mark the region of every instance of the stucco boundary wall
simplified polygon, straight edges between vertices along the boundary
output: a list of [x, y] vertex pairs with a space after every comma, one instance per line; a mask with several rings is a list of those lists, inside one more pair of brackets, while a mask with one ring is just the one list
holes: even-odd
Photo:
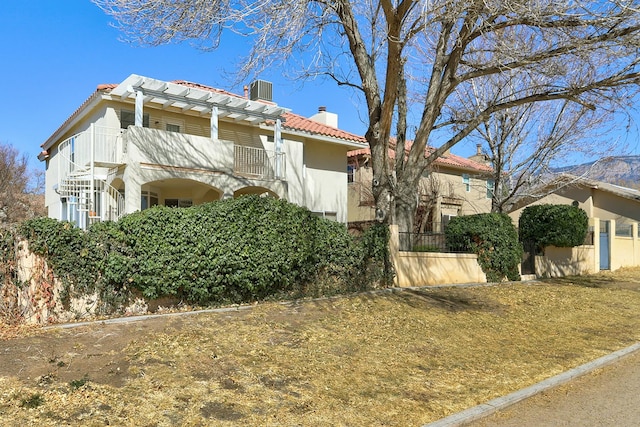
[[[23, 322], [29, 324], [47, 324], [76, 321], [82, 319], [93, 319], [98, 313], [100, 305], [99, 296], [95, 294], [64, 298], [63, 293], [64, 286], [44, 258], [30, 251], [26, 240], [21, 240], [16, 247], [16, 274], [18, 283], [8, 285], [0, 288], [0, 310], [4, 310], [17, 323]], [[147, 301], [140, 297], [132, 299], [123, 310], [124, 316], [137, 315], [147, 313], [150, 307], [161, 305], [165, 300], [157, 300]]]
[[391, 225], [389, 243], [390, 257], [395, 269], [395, 285], [399, 287], [411, 287], [435, 285], [450, 284], [483, 283], [487, 283], [486, 276], [477, 261], [477, 255], [473, 254], [424, 252], [407, 252], [399, 250], [399, 234], [397, 225]]
[[582, 245], [584, 246], [571, 247], [567, 248], [554, 246], [546, 247], [544, 255], [535, 257], [535, 269], [537, 277], [544, 277], [548, 278], [592, 274], [596, 272], [595, 265], [595, 249], [593, 245]]
[[[640, 267], [640, 238], [638, 234], [638, 223], [631, 223], [631, 236], [616, 236], [616, 220], [609, 220], [609, 233], [600, 233], [600, 218], [590, 218], [590, 226], [594, 231], [594, 240], [593, 245], [586, 245], [569, 248], [562, 248], [551, 246], [545, 248], [544, 255], [535, 257], [535, 269], [537, 277], [560, 277], [574, 275], [595, 274], [605, 267], [601, 265], [601, 251], [603, 246], [607, 245], [609, 249], [609, 270], [613, 271], [626, 267]], [[601, 240], [607, 238], [607, 243]]]

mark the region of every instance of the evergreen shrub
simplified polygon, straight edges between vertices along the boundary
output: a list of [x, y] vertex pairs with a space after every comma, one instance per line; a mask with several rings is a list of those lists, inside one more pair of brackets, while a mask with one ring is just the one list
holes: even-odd
[[46, 218], [26, 221], [21, 230], [28, 239], [32, 250], [48, 259], [54, 270], [72, 290], [82, 293], [95, 291], [112, 306], [118, 306], [131, 289], [136, 289], [148, 299], [170, 296], [191, 303], [238, 303], [285, 295], [303, 296], [310, 283], [321, 280], [332, 285], [325, 293], [364, 289], [383, 283], [384, 274], [377, 272], [388, 265], [387, 234], [381, 236], [372, 231], [358, 243], [348, 234], [345, 225], [316, 217], [308, 210], [282, 200], [253, 196], [237, 198], [184, 208], [170, 208], [159, 206], [124, 216], [119, 221], [96, 223], [86, 233], [68, 223]]
[[506, 277], [510, 280], [520, 280], [518, 268], [522, 258], [522, 247], [519, 242], [517, 232], [510, 218], [506, 214], [488, 213], [474, 215], [453, 217], [445, 230], [446, 242], [450, 248], [454, 248], [458, 251], [469, 251], [477, 254], [479, 263], [486, 275], [489, 282], [500, 282]]
[[588, 217], [585, 211], [576, 206], [568, 205], [561, 205], [544, 204], [530, 206], [524, 209], [520, 217], [519, 224], [520, 241], [525, 242], [534, 242], [538, 249], [542, 250], [545, 246], [571, 247], [583, 244], [588, 230]]

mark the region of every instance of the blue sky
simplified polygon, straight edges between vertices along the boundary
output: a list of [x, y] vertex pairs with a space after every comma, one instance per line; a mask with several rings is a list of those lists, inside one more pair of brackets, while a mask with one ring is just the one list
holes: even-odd
[[[185, 44], [156, 47], [138, 47], [119, 41], [120, 33], [109, 25], [112, 20], [88, 0], [3, 0], [1, 4], [3, 23], [0, 27], [0, 77], [3, 84], [3, 101], [0, 105], [0, 142], [11, 144], [29, 156], [33, 168], [45, 168], [36, 158], [42, 144], [73, 111], [102, 83], [119, 83], [132, 73], [165, 80], [188, 80], [229, 90], [241, 94], [242, 85], [233, 88], [221, 72], [239, 59], [242, 39], [224, 39], [219, 51], [205, 53]], [[284, 79], [278, 69], [259, 76], [274, 83], [274, 101], [298, 114], [309, 117], [314, 114], [319, 106], [326, 106], [327, 110], [339, 114], [339, 128], [362, 135], [366, 129], [361, 115], [366, 111], [363, 105], [360, 113], [351, 92], [327, 81], [291, 82]], [[637, 127], [626, 138], [627, 154], [640, 154]], [[465, 156], [473, 154], [474, 146], [463, 142], [454, 147], [453, 152]]]
[[[99, 83], [119, 83], [132, 73], [165, 80], [187, 80], [210, 85], [242, 94], [242, 85], [233, 87], [222, 71], [240, 58], [237, 52], [241, 47], [233, 41], [223, 44], [220, 50], [206, 53], [185, 44], [156, 47], [138, 47], [119, 41], [119, 32], [108, 24], [113, 20], [88, 0], [2, 0], [0, 8], [3, 18], [0, 28], [0, 78], [3, 83], [3, 101], [0, 105], [0, 142], [9, 143], [28, 155], [34, 168], [45, 168], [36, 158], [42, 144], [95, 90]], [[259, 76], [273, 82], [274, 102], [308, 118], [322, 105], [339, 116], [339, 128], [362, 135], [366, 129], [347, 90], [339, 88], [332, 82], [309, 81], [303, 84], [284, 80], [278, 70]]]

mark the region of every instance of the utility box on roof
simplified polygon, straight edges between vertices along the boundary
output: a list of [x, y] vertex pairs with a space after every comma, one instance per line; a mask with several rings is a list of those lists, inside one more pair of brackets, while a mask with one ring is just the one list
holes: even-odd
[[272, 87], [272, 83], [262, 80], [257, 80], [252, 82], [250, 86], [250, 99], [254, 100], [273, 101]]

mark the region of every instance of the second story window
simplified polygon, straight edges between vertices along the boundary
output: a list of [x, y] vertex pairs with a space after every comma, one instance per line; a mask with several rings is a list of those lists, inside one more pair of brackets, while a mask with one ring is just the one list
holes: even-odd
[[352, 183], [354, 182], [355, 170], [355, 166], [350, 164], [350, 165], [347, 166], [347, 181], [348, 183]]
[[[120, 110], [120, 118], [121, 128], [126, 129], [130, 126], [135, 125], [135, 112], [131, 110]], [[149, 113], [145, 113], [143, 116], [143, 127], [149, 127]]]
[[486, 197], [489, 199], [493, 199], [493, 198], [495, 191], [495, 181], [492, 179], [488, 179], [486, 182]]
[[470, 182], [470, 176], [467, 174], [463, 174], [462, 176], [462, 180], [464, 188], [464, 191], [469, 192], [470, 192], [471, 187]]
[[166, 130], [170, 132], [180, 132], [180, 125], [167, 123], [166, 126]]

